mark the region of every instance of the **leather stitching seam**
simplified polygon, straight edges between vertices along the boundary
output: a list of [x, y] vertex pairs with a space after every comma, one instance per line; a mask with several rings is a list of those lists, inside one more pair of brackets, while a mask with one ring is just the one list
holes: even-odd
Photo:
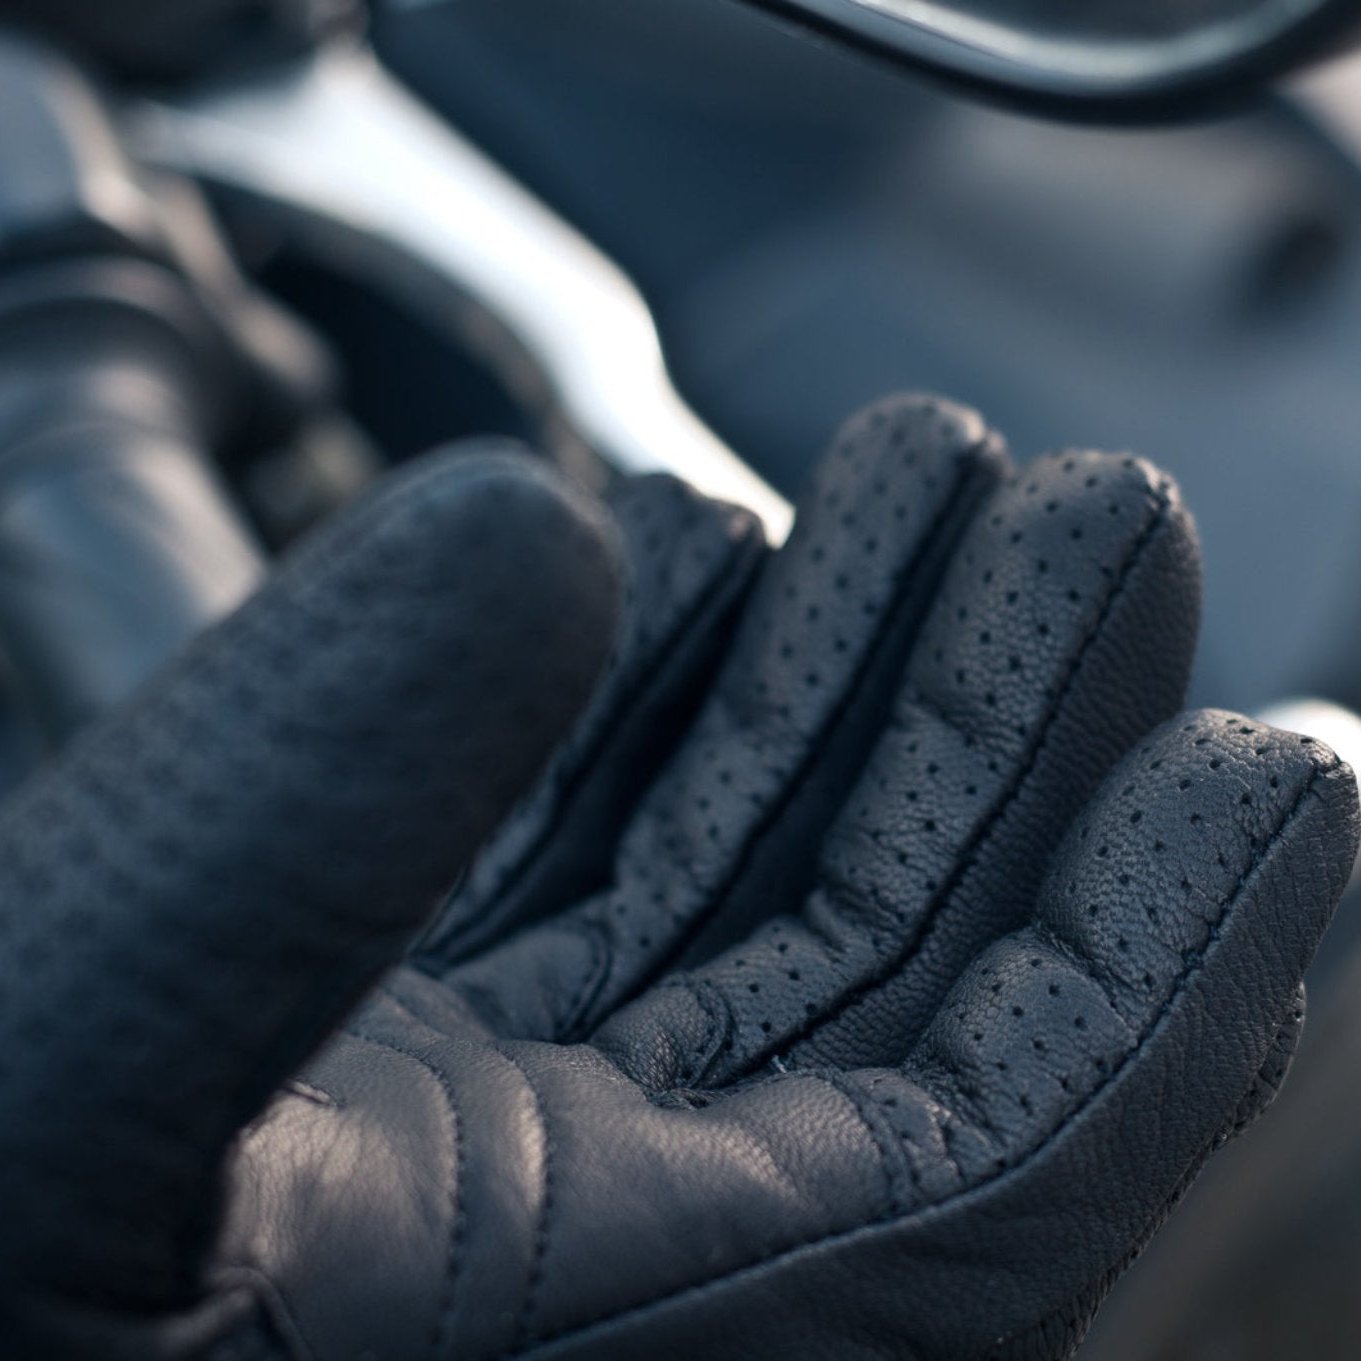
[[515, 1340], [503, 1354], [507, 1358], [520, 1354], [525, 1347], [537, 1341], [532, 1332], [533, 1321], [543, 1280], [553, 1202], [554, 1180], [554, 1149], [544, 1101], [524, 1065], [499, 1045], [496, 1050], [521, 1076], [534, 1102], [536, 1118], [543, 1137], [543, 1194], [536, 1225], [529, 1273], [514, 1332]]
[[[806, 1042], [839, 1019], [907, 965], [918, 952], [973, 864], [978, 854], [1022, 792], [1043, 752], [1090, 650], [1103, 633], [1104, 627], [1150, 543], [1166, 522], [1171, 503], [1168, 485], [1165, 481], [1150, 491], [1154, 498], [1154, 510], [1126, 556], [1099, 613], [1079, 646], [1044, 718], [1032, 746], [1001, 799], [964, 846], [954, 868], [935, 895], [916, 933], [887, 961], [846, 994], [830, 1013], [817, 1019], [781, 1042], [788, 1048]], [[753, 1066], [764, 1056], [753, 1057]]]
[[[1317, 768], [1271, 836], [1265, 840], [1252, 866], [1240, 878], [1238, 888], [1226, 901], [1207, 944], [1181, 974], [1176, 989], [1144, 1032], [1138, 1045], [1046, 1139], [1027, 1153], [1024, 1161], [992, 1173], [953, 1196], [923, 1208], [936, 1209], [954, 1199], [974, 1194], [1007, 1176], [1018, 1175], [1026, 1163], [1040, 1156], [1077, 1118], [1107, 1090], [1134, 1058], [1199, 970], [1241, 894], [1274, 847], [1279, 844], [1310, 794], [1314, 793], [1321, 778], [1342, 764], [1338, 761]], [[761, 1269], [782, 1258], [893, 1222], [902, 1217], [887, 1213], [850, 1231], [815, 1235], [768, 1254], [723, 1275], [689, 1285], [610, 1314], [568, 1327], [553, 1335], [535, 1339], [536, 1345], [552, 1342], [637, 1315]]]
[[[386, 1038], [352, 1030], [352, 1036], [362, 1042], [403, 1056], [418, 1064], [434, 1077], [442, 1093], [449, 1120], [451, 1161], [453, 1166], [446, 1193], [451, 1222], [444, 1277], [431, 1336], [430, 1354], [433, 1361], [441, 1361], [452, 1333], [454, 1295], [466, 1237], [466, 1218], [461, 1193], [466, 1173], [466, 1153], [462, 1136], [463, 1124], [451, 1084], [446, 1076], [430, 1062], [412, 1049]], [[397, 998], [390, 999], [407, 1015], [412, 1014]]]
[[[620, 686], [622, 693], [608, 706], [609, 712], [600, 714], [596, 733], [586, 742], [575, 772], [563, 779], [554, 796], [555, 806], [513, 868], [497, 886], [492, 902], [484, 908], [490, 913], [516, 888], [558, 831], [564, 811], [575, 794], [599, 766], [614, 730], [610, 715], [640, 704], [639, 696], [649, 690], [668, 669], [676, 653], [693, 637], [698, 624], [725, 595], [734, 594], [733, 581], [741, 566], [740, 559], [745, 553], [760, 561], [760, 553], [751, 551], [751, 540], [724, 543], [721, 566], [729, 569], [725, 571], [714, 570], [710, 581], [690, 607], [684, 611], [649, 664]], [[424, 971], [447, 972], [449, 966], [439, 957], [457, 938], [457, 929], [440, 930], [420, 951], [415, 961]], [[452, 913], [456, 888], [440, 911], [443, 917]]]

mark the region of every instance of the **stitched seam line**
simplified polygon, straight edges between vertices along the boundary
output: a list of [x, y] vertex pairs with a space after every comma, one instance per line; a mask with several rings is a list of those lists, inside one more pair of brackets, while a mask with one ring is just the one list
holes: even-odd
[[[1099, 1086], [1018, 1164], [993, 1172], [954, 1196], [914, 1209], [931, 1210], [978, 1193], [1005, 1177], [1020, 1175], [1026, 1164], [1038, 1157], [1111, 1086], [1134, 1059], [1204, 963], [1204, 959], [1218, 939], [1221, 928], [1251, 880], [1298, 815], [1306, 798], [1314, 792], [1320, 780], [1342, 763], [1338, 761], [1317, 769], [1242, 877], [1232, 896], [1228, 898], [1204, 948], [1180, 975], [1177, 986], [1132, 1049]], [[540, 1344], [555, 1342], [605, 1324], [612, 1324], [717, 1285], [728, 1283], [812, 1247], [830, 1244], [877, 1226], [893, 1222], [901, 1216], [886, 1213], [854, 1229], [806, 1238], [719, 1276], [691, 1284], [631, 1306], [616, 1313], [604, 1315], [534, 1340]]]
[[[727, 597], [735, 597], [734, 581], [743, 582], [747, 579], [734, 569], [713, 574], [715, 578], [669, 632], [666, 641], [646, 667], [642, 668], [600, 716], [599, 731], [584, 747], [574, 773], [565, 779], [550, 814], [483, 911], [492, 912], [516, 889], [546, 846], [558, 832], [566, 809], [606, 758], [605, 753], [616, 733], [616, 724], [606, 721], [611, 715], [635, 707], [670, 666], [675, 656], [693, 637], [700, 620]], [[420, 961], [442, 971], [446, 968], [438, 954], [457, 939], [458, 931], [443, 932], [420, 951]], [[747, 545], [746, 540], [729, 548], [725, 561], [730, 565], [742, 557]]]
[[554, 1185], [554, 1152], [544, 1101], [524, 1065], [502, 1048], [496, 1046], [496, 1051], [520, 1074], [534, 1102], [536, 1118], [543, 1137], [543, 1194], [536, 1226], [530, 1266], [523, 1299], [514, 1330], [514, 1340], [502, 1356], [508, 1358], [518, 1354], [538, 1340], [532, 1335], [532, 1326], [543, 1281]]
[[[466, 1239], [466, 1218], [461, 1191], [465, 1183], [466, 1155], [462, 1133], [463, 1124], [450, 1082], [444, 1074], [418, 1053], [387, 1038], [350, 1030], [351, 1035], [360, 1041], [405, 1057], [418, 1064], [434, 1077], [443, 1094], [449, 1119], [451, 1157], [453, 1172], [447, 1195], [452, 1224], [446, 1256], [446, 1265], [435, 1322], [431, 1333], [430, 1354], [433, 1361], [441, 1361], [452, 1333], [454, 1296], [463, 1247]], [[413, 1015], [397, 998], [390, 999], [409, 1016]]]
[[[831, 736], [841, 725], [861, 691], [896, 623], [898, 610], [914, 592], [917, 566], [938, 547], [938, 539], [943, 529], [952, 523], [969, 500], [971, 492], [990, 488], [982, 467], [966, 462], [992, 446], [991, 434], [965, 448], [957, 457], [964, 472], [909, 560], [901, 569], [891, 594], [891, 601], [880, 617], [878, 631], [866, 650], [837, 703], [807, 747], [792, 778], [785, 785], [781, 795], [764, 810], [720, 883], [707, 889], [710, 904], [686, 923], [687, 939], [714, 916], [725, 897], [741, 877], [756, 850], [804, 788]], [[671, 967], [686, 942], [679, 939], [666, 957], [655, 964], [650, 976], [658, 977]], [[573, 1014], [559, 1033], [573, 1033], [581, 1026], [582, 1016]], [[680, 864], [696, 888], [702, 890], [689, 865]], [[922, 623], [919, 616], [913, 630]]]
[[[962, 880], [973, 867], [974, 859], [1021, 794], [1044, 750], [1091, 648], [1101, 636], [1107, 622], [1149, 544], [1166, 522], [1171, 503], [1165, 481], [1155, 490], [1155, 510], [1128, 553], [1101, 610], [1083, 640], [1046, 715], [1027, 758], [1023, 761], [1004, 795], [961, 852], [955, 866], [934, 897], [917, 931], [893, 956], [842, 998], [831, 1012], [811, 1022], [781, 1042], [781, 1048], [792, 1048], [832, 1025], [911, 961], [935, 926]], [[763, 1060], [767, 1050], [752, 1057], [751, 1068]]]
[[871, 1103], [877, 1111], [883, 1109], [872, 1093], [854, 1089], [844, 1074], [825, 1072], [799, 1075], [830, 1087], [851, 1104], [859, 1121], [871, 1140], [879, 1156], [880, 1166], [884, 1178], [888, 1217], [900, 1214], [903, 1209], [900, 1191], [900, 1175], [894, 1171], [894, 1162], [901, 1168], [906, 1160], [900, 1156], [896, 1158], [891, 1156], [876, 1122], [866, 1113], [865, 1102]]
[[[1031, 1325], [1025, 1325], [984, 1352], [975, 1354], [971, 1361], [1003, 1361], [1016, 1355], [1014, 1349], [1034, 1335], [1040, 1335], [1052, 1324], [1076, 1313], [1079, 1305], [1104, 1278], [1107, 1288], [1131, 1265], [1185, 1195], [1206, 1163], [1223, 1144], [1247, 1128], [1266, 1109], [1265, 1105], [1246, 1119], [1241, 1118], [1207, 1140], [1200, 1152], [1169, 1194], [1155, 1209], [1139, 1242], [1112, 1267], [1100, 1274], [1095, 1281]], [[1249, 1100], [1259, 1083], [1265, 1081], [1265, 1072], [1288, 1027], [1288, 1023], [1278, 1028], [1262, 1065], [1250, 1081], [1240, 1102], [1239, 1110]], [[1105, 1291], [1097, 1295], [1098, 1306]]]
[[[613, 954], [610, 941], [602, 924], [594, 916], [569, 917], [553, 926], [569, 931], [585, 939], [591, 952], [590, 967], [569, 999], [564, 1011], [555, 1011], [553, 1022], [555, 1036], [560, 1038], [571, 1035], [575, 1025], [575, 1018], [590, 1010], [608, 981]], [[573, 1020], [572, 1024], [563, 1026], [556, 1023], [564, 1014]]]
[[725, 999], [712, 987], [698, 984], [692, 977], [685, 977], [670, 985], [680, 991], [687, 992], [707, 1018], [704, 1033], [684, 1068], [677, 1076], [677, 1081], [669, 1085], [691, 1086], [697, 1084], [712, 1062], [714, 1056], [713, 1043], [721, 1030], [725, 1037], [732, 1031], [733, 1023], [730, 1010]]

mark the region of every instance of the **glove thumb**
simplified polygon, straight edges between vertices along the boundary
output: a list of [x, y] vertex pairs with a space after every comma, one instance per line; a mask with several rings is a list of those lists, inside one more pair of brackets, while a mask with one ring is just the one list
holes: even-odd
[[532, 461], [494, 453], [425, 461], [303, 548], [241, 610], [199, 641], [130, 705], [88, 733], [0, 811], [0, 1251], [0, 1276], [11, 1288], [80, 1296], [92, 1309], [164, 1309], [193, 1290], [195, 1268], [213, 1228], [218, 1171], [229, 1142], [402, 951], [586, 700], [610, 648], [618, 604], [618, 573], [609, 528], [596, 507]]

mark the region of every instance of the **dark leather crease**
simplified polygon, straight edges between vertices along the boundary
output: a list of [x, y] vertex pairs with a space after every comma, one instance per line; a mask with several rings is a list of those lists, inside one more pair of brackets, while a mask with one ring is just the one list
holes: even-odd
[[[933, 896], [928, 909], [916, 931], [874, 972], [848, 991], [831, 1012], [813, 1019], [781, 1047], [789, 1050], [838, 1019], [910, 961], [935, 926], [981, 848], [985, 846], [1008, 809], [1016, 802], [1047, 744], [1052, 729], [1081, 670], [1084, 659], [1101, 634], [1128, 581], [1160, 527], [1166, 524], [1170, 503], [1165, 482], [1153, 491], [1154, 507], [1148, 521], [1126, 555], [1099, 612], [1067, 667], [1063, 680], [1010, 784], [997, 804], [962, 849], [953, 870]], [[770, 1058], [768, 1053], [754, 1056], [747, 1071], [756, 1070]]]
[[[653, 978], [673, 968], [692, 940], [721, 909], [724, 898], [742, 878], [762, 842], [780, 822], [785, 811], [796, 802], [820, 764], [846, 715], [856, 707], [866, 678], [875, 670], [882, 649], [919, 625], [930, 603], [929, 594], [923, 594], [917, 572], [922, 559], [940, 556], [938, 571], [944, 571], [949, 551], [942, 552], [938, 536], [953, 530], [955, 541], [967, 525], [967, 510], [990, 484], [987, 475], [968, 463], [992, 442], [987, 437], [968, 447], [960, 457], [966, 470], [916, 552], [902, 570], [895, 584], [892, 603], [880, 616], [875, 636], [815, 741], [808, 745], [779, 799], [771, 802], [757, 821], [722, 882], [712, 889], [709, 908], [690, 923], [686, 936], [652, 972]], [[588, 1011], [575, 1014], [563, 1033], [567, 1036], [577, 1036]], [[915, 603], [919, 606], [915, 617], [899, 618], [907, 605]], [[650, 978], [640, 980], [632, 995], [641, 994], [650, 982]]]
[[[620, 649], [610, 667], [626, 681], [616, 686], [607, 672], [596, 698], [608, 702], [598, 710], [593, 704], [562, 751], [571, 758], [566, 774], [554, 792], [554, 802], [549, 814], [541, 819], [531, 839], [517, 849], [508, 870], [503, 870], [491, 902], [479, 905], [482, 912], [497, 917], [499, 908], [534, 874], [545, 849], [561, 836], [574, 802], [610, 760], [620, 739], [620, 717], [632, 710], [647, 708], [682, 654], [708, 628], [732, 613], [751, 585], [751, 577], [765, 540], [757, 529], [740, 537], [734, 533], [725, 540], [723, 571], [708, 566], [709, 582], [675, 621], [660, 644], [649, 650], [644, 666], [629, 665], [630, 629], [621, 630]], [[449, 968], [448, 948], [460, 938], [464, 924], [455, 914], [464, 883], [453, 887], [414, 963], [436, 977]], [[729, 507], [715, 507], [715, 514], [730, 514], [737, 525], [743, 518]]]
[[[1022, 1160], [965, 1188], [953, 1198], [914, 1208], [911, 1214], [939, 1212], [945, 1205], [962, 1202], [986, 1192], [993, 1183], [1008, 1180], [1024, 1181], [1029, 1164], [1039, 1159], [1050, 1145], [1111, 1089], [1172, 1012], [1177, 1000], [1200, 970], [1223, 925], [1259, 873], [1270, 854], [1288, 834], [1306, 799], [1316, 793], [1318, 781], [1341, 764], [1336, 759], [1307, 782], [1241, 879], [1237, 890], [1225, 903], [1211, 934], [1211, 941], [1181, 973], [1172, 992], [1126, 1056], [1091, 1095]], [[595, 1318], [555, 1334], [547, 1334], [534, 1339], [536, 1347], [553, 1343], [652, 1309], [690, 1294], [698, 1294], [717, 1283], [727, 1284], [813, 1247], [856, 1238], [875, 1228], [902, 1218], [890, 1208], [873, 1223], [847, 1232], [814, 1236], [795, 1242], [712, 1279], [695, 1282], [683, 1289], [656, 1296], [610, 1315]], [[798, 1076], [827, 1080], [827, 1074], [811, 1069], [799, 1072]], [[883, 1149], [868, 1123], [865, 1130], [882, 1153]], [[516, 1357], [532, 1355], [532, 1348], [523, 1348], [511, 1354]]]

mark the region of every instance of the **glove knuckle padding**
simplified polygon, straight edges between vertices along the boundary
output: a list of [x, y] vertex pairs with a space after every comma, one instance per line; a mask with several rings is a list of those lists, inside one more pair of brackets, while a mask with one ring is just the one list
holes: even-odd
[[0, 1045], [5, 1057], [0, 1173], [11, 1230], [0, 1237], [11, 1279], [60, 1280], [93, 1298], [145, 1303], [182, 1296], [197, 1261], [193, 1242], [208, 1230], [215, 1166], [236, 1130], [402, 950], [435, 899], [533, 773], [588, 692], [610, 645], [616, 574], [598, 514], [543, 473], [491, 456], [425, 465], [311, 545], [241, 611], [199, 642], [128, 710], [92, 731], [0, 815]]
[[[1118, 767], [1055, 856], [1031, 923], [992, 945], [965, 971], [903, 1065], [833, 1077], [858, 1109], [863, 1137], [826, 1140], [828, 1160], [876, 1150], [876, 1176], [849, 1157], [847, 1185], [829, 1203], [856, 1203], [866, 1227], [810, 1234], [811, 1217], [762, 1223], [756, 1253], [742, 1270], [633, 1308], [542, 1351], [544, 1357], [630, 1356], [649, 1338], [648, 1355], [684, 1358], [723, 1338], [724, 1354], [1022, 1358], [1068, 1355], [1109, 1281], [1160, 1221], [1208, 1152], [1258, 1110], [1280, 1079], [1280, 1032], [1295, 1032], [1297, 985], [1344, 883], [1357, 841], [1356, 793], [1350, 772], [1321, 748], [1229, 715], [1210, 713], [1168, 725]], [[702, 1114], [741, 1118], [768, 1099], [761, 1128], [774, 1125], [782, 1094], [829, 1074], [786, 1074], [717, 1098]], [[804, 1155], [815, 1161], [821, 1144], [810, 1131]]]
[[[600, 1038], [622, 1061], [660, 1083], [722, 1082], [778, 1053], [786, 1065], [831, 1061], [846, 1065], [899, 1061], [960, 969], [988, 941], [1027, 917], [1051, 848], [1117, 755], [1179, 705], [1195, 641], [1198, 583], [1193, 533], [1169, 483], [1140, 461], [1073, 454], [1042, 461], [996, 494], [963, 536], [907, 661], [889, 721], [824, 845], [817, 884], [798, 915], [796, 905], [679, 985], [670, 979], [654, 1009], [646, 997]], [[667, 1048], [695, 1060], [674, 1073], [658, 1070], [657, 1031], [668, 1034]], [[710, 1020], [717, 1006], [726, 1019], [716, 1033]]]
[[547, 1038], [582, 1033], [670, 961], [710, 922], [731, 932], [774, 898], [801, 895], [811, 876], [817, 845], [881, 724], [901, 663], [960, 529], [1004, 466], [1000, 448], [976, 416], [945, 403], [907, 397], [882, 403], [848, 426], [805, 497], [789, 545], [767, 565], [710, 695], [684, 742], [634, 815], [619, 845], [612, 887], [557, 919], [446, 975], [448, 981], [508, 1033]]

